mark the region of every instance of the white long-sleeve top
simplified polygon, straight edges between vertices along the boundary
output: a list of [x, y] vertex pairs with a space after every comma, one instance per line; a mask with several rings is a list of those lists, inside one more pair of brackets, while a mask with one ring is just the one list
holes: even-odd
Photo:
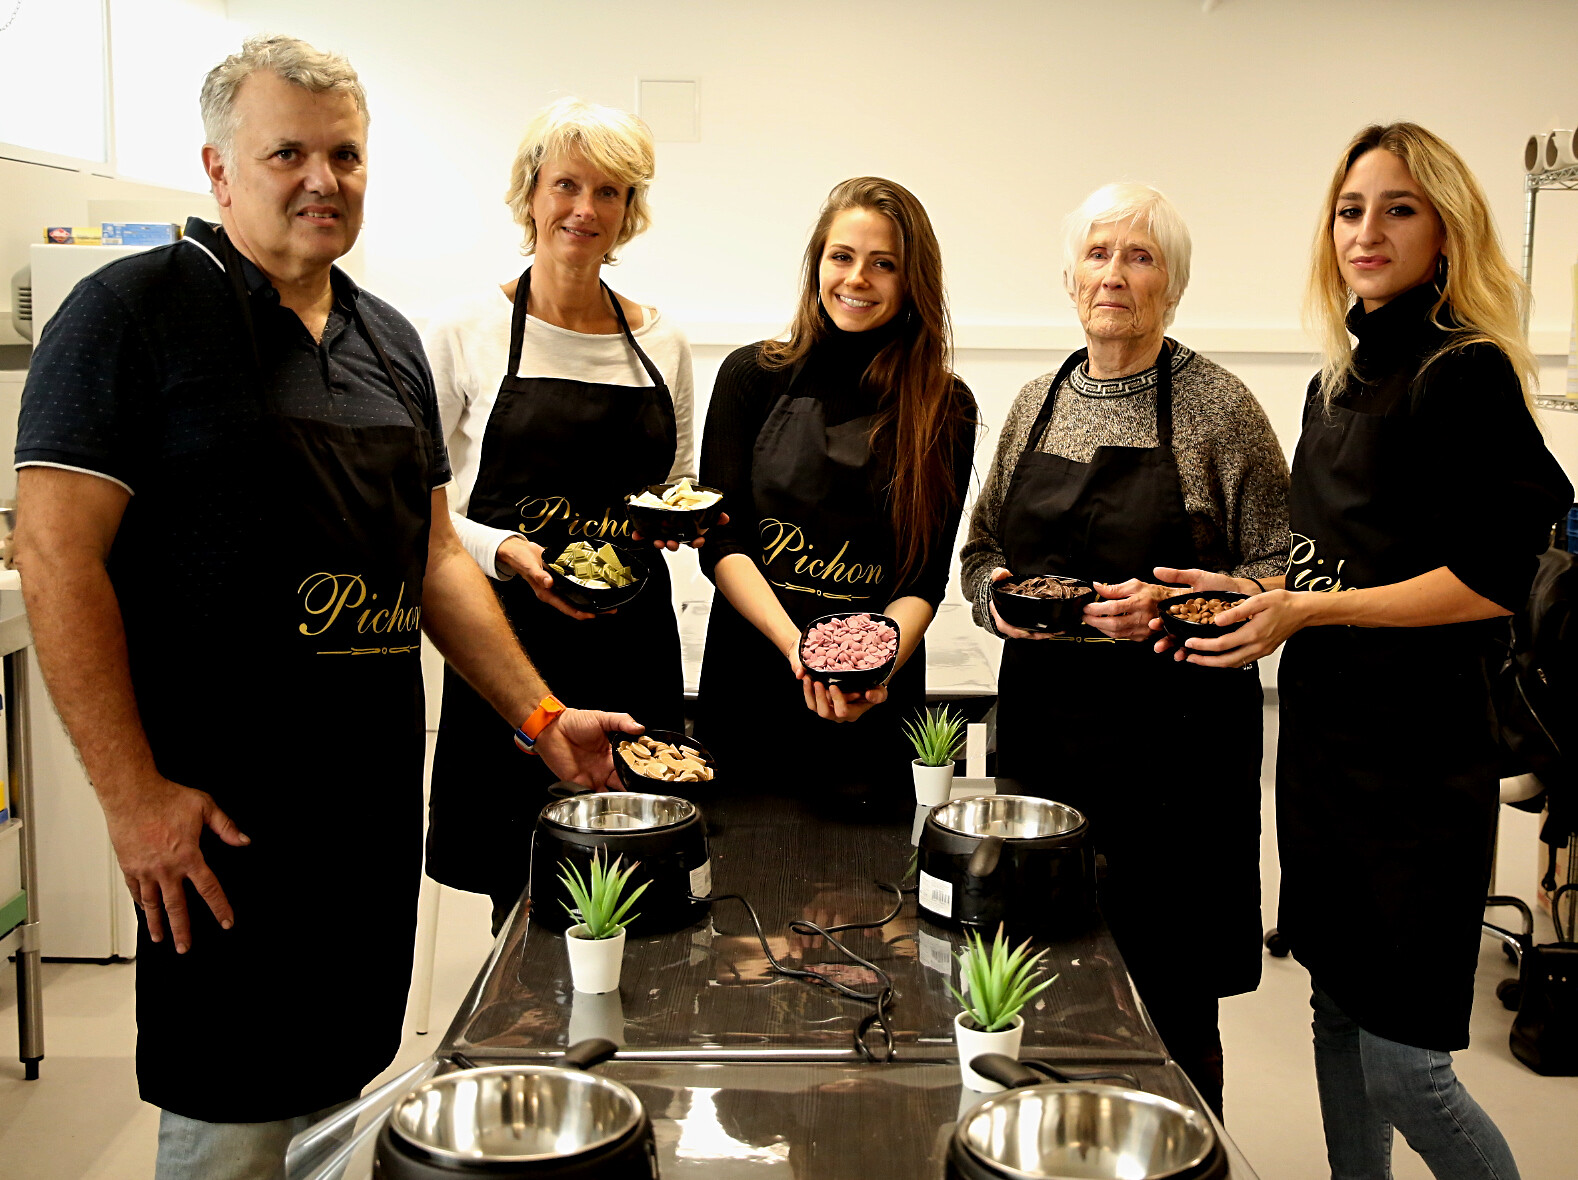
[[[432, 371], [454, 481], [448, 486], [451, 517], [463, 546], [489, 576], [501, 580], [514, 576], [507, 566], [501, 571], [494, 560], [502, 541], [515, 534], [467, 519], [465, 514], [479, 473], [484, 434], [507, 368], [513, 303], [496, 287], [480, 297], [473, 296], [448, 304], [431, 320], [423, 336]], [[650, 377], [622, 334], [589, 334], [568, 330], [528, 315], [523, 332], [521, 363], [515, 376], [556, 378], [625, 386], [651, 387]], [[669, 478], [694, 473], [693, 386], [692, 359], [687, 338], [654, 308], [643, 305], [644, 323], [632, 333], [663, 376], [674, 404], [677, 446]]]

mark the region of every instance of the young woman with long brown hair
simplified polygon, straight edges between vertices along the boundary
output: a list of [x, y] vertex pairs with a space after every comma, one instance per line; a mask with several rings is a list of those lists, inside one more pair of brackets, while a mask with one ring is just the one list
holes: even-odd
[[1254, 595], [1217, 622], [1245, 621], [1230, 637], [1189, 641], [1180, 657], [1209, 666], [1240, 667], [1288, 642], [1279, 667], [1278, 835], [1282, 874], [1278, 926], [1289, 948], [1312, 975], [1316, 1071], [1333, 1177], [1387, 1178], [1394, 1126], [1439, 1178], [1516, 1180], [1518, 1171], [1502, 1133], [1456, 1079], [1449, 1052], [1466, 1047], [1484, 901], [1490, 881], [1497, 803], [1497, 758], [1484, 673], [1505, 617], [1523, 606], [1552, 525], [1572, 500], [1572, 486], [1544, 445], [1526, 395], [1536, 367], [1518, 325], [1529, 293], [1502, 253], [1484, 193], [1462, 159], [1440, 138], [1412, 123], [1365, 127], [1346, 147], [1332, 176], [1316, 237], [1306, 308], [1325, 349], [1325, 365], [1310, 385], [1289, 495], [1293, 548], [1286, 577], [1251, 582], [1183, 570], [1182, 578], [1204, 589], [1236, 589]]
[[[841, 783], [845, 792], [867, 798], [904, 791], [909, 772], [900, 726], [924, 699], [924, 634], [945, 591], [953, 540], [967, 487], [974, 445], [975, 406], [970, 392], [950, 371], [951, 337], [937, 240], [920, 201], [892, 181], [865, 176], [840, 183], [828, 196], [805, 253], [802, 293], [787, 338], [737, 349], [721, 366], [707, 418], [701, 458], [701, 480], [724, 491], [733, 521], [710, 532], [702, 566], [717, 586], [702, 672], [699, 733], [740, 782]], [[845, 610], [884, 612], [900, 624], [898, 667], [888, 686], [848, 695], [807, 679], [797, 657], [800, 628], [815, 617]]]

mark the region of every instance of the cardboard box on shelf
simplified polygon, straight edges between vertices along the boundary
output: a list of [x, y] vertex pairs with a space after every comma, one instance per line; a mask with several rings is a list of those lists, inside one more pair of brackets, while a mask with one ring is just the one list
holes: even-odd
[[45, 243], [61, 245], [102, 245], [102, 230], [100, 226], [51, 226], [44, 229], [43, 234]]
[[153, 246], [173, 243], [181, 237], [181, 228], [174, 223], [110, 222], [102, 222], [102, 245]]

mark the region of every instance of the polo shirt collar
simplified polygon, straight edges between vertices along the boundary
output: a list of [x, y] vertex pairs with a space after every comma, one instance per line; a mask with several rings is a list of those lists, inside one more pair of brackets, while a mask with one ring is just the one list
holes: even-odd
[[[225, 232], [222, 227], [196, 217], [188, 217], [184, 231], [185, 237], [203, 250], [223, 270], [221, 239]], [[278, 303], [278, 293], [266, 275], [249, 259], [241, 255], [242, 274], [249, 292]], [[351, 277], [335, 265], [331, 270], [331, 282], [337, 302], [349, 306], [359, 299], [360, 288]]]

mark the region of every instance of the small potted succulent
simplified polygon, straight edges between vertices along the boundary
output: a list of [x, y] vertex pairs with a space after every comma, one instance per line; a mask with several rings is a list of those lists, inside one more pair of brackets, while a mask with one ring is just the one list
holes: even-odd
[[1026, 1003], [1056, 980], [1057, 976], [1035, 982], [1042, 969], [1037, 964], [1047, 951], [1030, 952], [1030, 940], [1010, 949], [1001, 924], [988, 948], [977, 931], [967, 932], [967, 946], [958, 953], [963, 991], [949, 987], [963, 1010], [954, 1018], [962, 1081], [966, 1088], [981, 1092], [994, 1092], [1004, 1088], [975, 1073], [968, 1064], [982, 1053], [1000, 1053], [1017, 1059], [1024, 1023], [1019, 1013]]
[[963, 718], [944, 707], [926, 710], [924, 714], [905, 723], [904, 730], [916, 753], [912, 766], [917, 801], [920, 805], [932, 807], [948, 802], [954, 771], [955, 759], [962, 754], [966, 726]]
[[569, 860], [562, 860], [560, 878], [575, 905], [560, 902], [571, 916], [580, 920], [565, 931], [574, 991], [597, 994], [618, 989], [627, 924], [640, 915], [628, 913], [633, 904], [651, 883], [647, 881], [625, 896], [630, 877], [640, 862], [622, 868], [620, 856], [609, 865], [604, 849], [595, 851], [586, 878]]

